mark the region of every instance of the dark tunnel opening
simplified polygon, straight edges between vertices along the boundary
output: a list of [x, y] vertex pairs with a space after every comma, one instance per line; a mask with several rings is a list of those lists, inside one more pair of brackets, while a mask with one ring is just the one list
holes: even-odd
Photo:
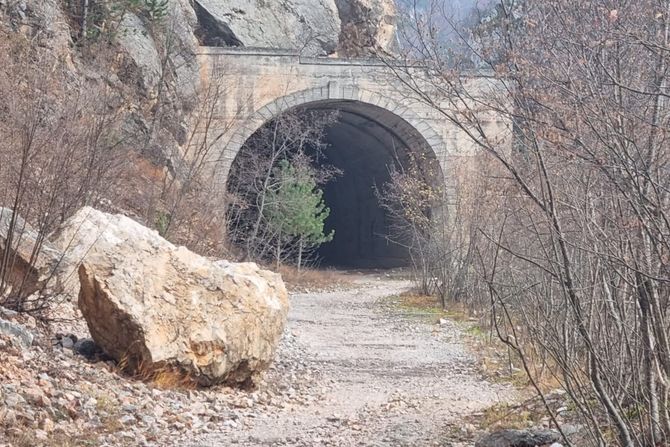
[[408, 249], [392, 241], [389, 216], [379, 203], [375, 188], [382, 188], [390, 179], [390, 171], [398, 162], [395, 152], [398, 144], [395, 137], [378, 124], [363, 116], [340, 110], [338, 122], [327, 130], [326, 139], [325, 161], [338, 168], [343, 174], [328, 183], [324, 189], [325, 201], [331, 212], [326, 222], [326, 229], [335, 231], [333, 240], [322, 245], [318, 251], [322, 264], [338, 267], [373, 268], [387, 268], [407, 265]]
[[406, 247], [392, 240], [392, 220], [378, 199], [376, 191], [391, 179], [391, 170], [401, 168], [410, 151], [421, 151], [434, 161], [435, 157], [420, 133], [404, 120], [391, 112], [376, 106], [360, 102], [339, 100], [318, 102], [301, 106], [299, 111], [337, 111], [337, 120], [325, 129], [325, 145], [318, 163], [335, 166], [342, 174], [332, 179], [322, 187], [325, 204], [330, 208], [330, 214], [325, 223], [326, 231], [334, 230], [334, 238], [329, 242], [322, 244], [317, 251], [319, 265], [341, 268], [391, 268], [409, 265], [409, 253]]

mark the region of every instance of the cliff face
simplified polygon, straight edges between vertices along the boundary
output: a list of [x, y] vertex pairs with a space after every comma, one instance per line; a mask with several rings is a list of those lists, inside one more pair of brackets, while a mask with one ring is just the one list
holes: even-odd
[[319, 56], [336, 54], [347, 55], [363, 55], [378, 47], [389, 49], [395, 29], [395, 0], [284, 0], [278, 1], [218, 0], [194, 0], [194, 4], [201, 26], [197, 31], [204, 45], [242, 46], [297, 49], [306, 55]]
[[[196, 109], [203, 101], [199, 67], [196, 55], [198, 45], [295, 49], [308, 56], [330, 56], [365, 57], [379, 50], [388, 50], [393, 42], [395, 11], [394, 0], [168, 0], [165, 11], [151, 11], [146, 8], [153, 3], [122, 0], [91, 0], [87, 2], [58, 0], [0, 0], [0, 65], [12, 58], [12, 68], [0, 66], [0, 73], [6, 81], [0, 90], [20, 85], [31, 91], [38, 91], [33, 84], [44, 84], [50, 100], [62, 108], [86, 92], [90, 107], [100, 109], [101, 116], [108, 117], [106, 136], [116, 147], [123, 147], [130, 171], [124, 174], [124, 196], [110, 193], [112, 208], [135, 214], [146, 222], [155, 218], [156, 210], [145, 204], [151, 203], [160, 208], [166, 182], [182, 179], [186, 170], [184, 154], [191, 145], [190, 138]], [[0, 100], [0, 120], [5, 111]], [[22, 96], [17, 93], [15, 100], [22, 101]]]
[[[222, 39], [225, 44], [237, 46], [289, 48], [302, 50], [307, 55], [329, 55], [337, 50], [339, 32], [341, 24], [334, 0], [292, 0], [270, 1], [226, 0], [196, 0], [195, 4], [203, 25], [206, 20], [212, 20], [222, 29], [228, 30], [228, 35]], [[205, 37], [208, 30], [202, 30]]]

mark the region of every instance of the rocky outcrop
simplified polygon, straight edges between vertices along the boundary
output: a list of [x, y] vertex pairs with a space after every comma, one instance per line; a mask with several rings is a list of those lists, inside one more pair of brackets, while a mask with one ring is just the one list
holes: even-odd
[[210, 31], [226, 45], [257, 47], [297, 49], [306, 55], [320, 56], [334, 53], [337, 49], [340, 29], [340, 19], [334, 0], [295, 0], [250, 2], [246, 0], [195, 0], [196, 10], [199, 14], [200, 24], [206, 27], [199, 32], [205, 36]]
[[240, 0], [195, 0], [194, 5], [199, 21], [199, 27], [196, 32], [202, 45], [212, 46], [240, 46], [297, 49], [304, 55], [319, 56], [335, 54], [346, 56], [365, 56], [379, 49], [387, 50], [391, 48], [395, 32], [396, 9], [394, 0], [289, 0], [281, 2], [251, 2]]
[[339, 37], [339, 52], [340, 56], [355, 57], [367, 56], [379, 51], [389, 51], [393, 48], [396, 28], [396, 6], [394, 0], [336, 0], [341, 22], [341, 29]]
[[132, 13], [127, 13], [123, 16], [116, 39], [120, 48], [130, 59], [135, 68], [139, 86], [149, 95], [154, 94], [160, 80], [167, 81], [175, 90], [178, 98], [188, 100], [196, 94], [199, 78], [199, 67], [196, 56], [198, 43], [192, 31], [197, 25], [197, 19], [194, 11], [187, 0], [169, 0], [167, 9], [169, 13], [168, 17], [164, 18], [160, 26], [148, 27], [146, 20]]
[[0, 207], [0, 260], [7, 259], [5, 278], [11, 289], [4, 292], [9, 294], [14, 293], [23, 296], [28, 296], [44, 288], [59, 264], [61, 253], [40, 236], [38, 232], [20, 216], [14, 214], [11, 209]]
[[122, 215], [110, 215], [85, 207], [66, 223], [58, 236], [60, 241], [70, 241], [72, 259], [81, 259], [79, 305], [94, 340], [106, 353], [117, 360], [127, 362], [130, 368], [147, 372], [166, 369], [184, 372], [202, 385], [221, 383], [239, 384], [247, 382], [270, 364], [285, 323], [288, 309], [287, 292], [279, 275], [262, 270], [252, 263], [235, 264], [224, 261], [212, 261], [166, 241], [155, 232]]
[[154, 41], [142, 20], [136, 14], [128, 13], [124, 15], [120, 25], [117, 40], [123, 51], [127, 54], [134, 65], [136, 72], [139, 85], [144, 91], [149, 92], [155, 89], [161, 77], [161, 57]]

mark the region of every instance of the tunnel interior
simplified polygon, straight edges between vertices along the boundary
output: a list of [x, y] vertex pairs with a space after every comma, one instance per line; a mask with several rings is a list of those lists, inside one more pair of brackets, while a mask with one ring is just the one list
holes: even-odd
[[400, 117], [385, 109], [361, 102], [340, 100], [316, 102], [301, 106], [301, 111], [314, 110], [337, 111], [337, 120], [325, 130], [325, 147], [318, 162], [337, 167], [341, 174], [332, 179], [322, 187], [324, 200], [331, 212], [325, 222], [326, 232], [334, 230], [334, 239], [321, 245], [317, 253], [320, 265], [342, 268], [389, 268], [405, 266], [409, 263], [408, 249], [391, 237], [393, 222], [387, 211], [380, 204], [375, 190], [390, 181], [390, 174], [393, 169], [401, 169], [410, 151], [423, 151], [425, 156], [434, 158], [434, 154], [418, 131]]

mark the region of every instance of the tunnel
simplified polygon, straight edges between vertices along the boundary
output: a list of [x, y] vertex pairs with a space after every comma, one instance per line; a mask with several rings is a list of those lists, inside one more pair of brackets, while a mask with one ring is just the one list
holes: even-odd
[[[420, 158], [435, 162], [435, 155], [421, 135], [415, 128], [394, 113], [374, 105], [352, 100], [326, 100], [300, 105], [297, 113], [317, 110], [337, 112], [337, 119], [325, 129], [323, 156], [319, 158], [319, 163], [331, 165], [339, 170], [340, 174], [322, 186], [325, 203], [331, 211], [325, 222], [326, 231], [335, 230], [332, 241], [322, 244], [317, 252], [319, 265], [341, 268], [391, 268], [409, 265], [408, 247], [392, 234], [392, 219], [388, 212], [380, 205], [376, 191], [389, 181], [391, 170], [402, 168], [410, 153], [421, 154]], [[430, 181], [439, 181], [432, 177]]]

